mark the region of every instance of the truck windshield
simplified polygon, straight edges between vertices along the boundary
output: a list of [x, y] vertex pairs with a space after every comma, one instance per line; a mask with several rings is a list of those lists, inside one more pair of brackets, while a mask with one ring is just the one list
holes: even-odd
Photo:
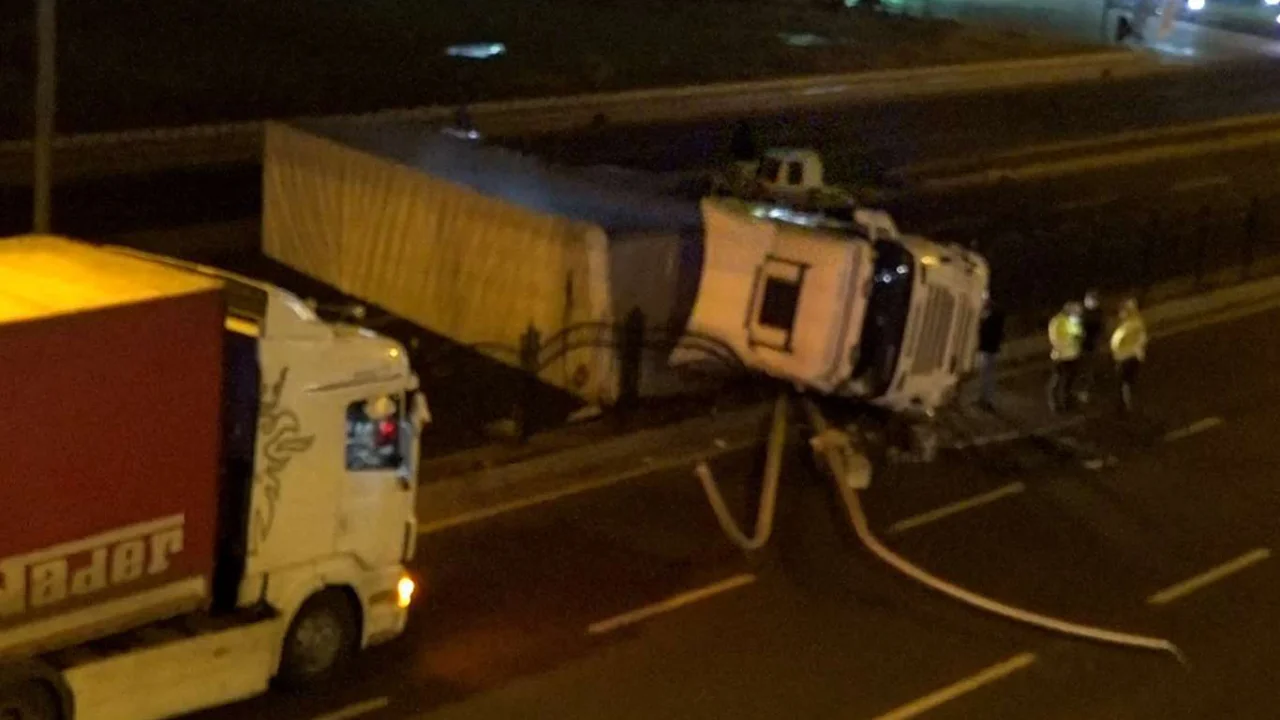
[[873, 397], [881, 396], [888, 392], [897, 367], [910, 308], [915, 259], [911, 253], [897, 242], [877, 241], [874, 246], [876, 256], [868, 305], [859, 347], [859, 359], [854, 371], [854, 378], [864, 384]]

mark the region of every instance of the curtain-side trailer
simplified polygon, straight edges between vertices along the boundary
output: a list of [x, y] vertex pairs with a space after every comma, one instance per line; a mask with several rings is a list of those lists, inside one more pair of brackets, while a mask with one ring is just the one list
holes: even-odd
[[414, 554], [417, 442], [428, 413], [399, 344], [360, 328], [325, 323], [297, 298], [280, 289], [208, 268], [56, 238], [31, 236], [0, 241], [0, 500], [13, 517], [0, 528], [0, 717], [24, 720], [152, 720], [235, 701], [265, 691], [273, 680], [297, 686], [332, 676], [359, 650], [402, 633], [415, 586], [404, 565]]

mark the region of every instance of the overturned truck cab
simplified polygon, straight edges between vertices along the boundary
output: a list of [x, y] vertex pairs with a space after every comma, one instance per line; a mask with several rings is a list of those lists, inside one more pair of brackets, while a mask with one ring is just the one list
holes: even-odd
[[[899, 233], [891, 218], [880, 211], [858, 210], [849, 221], [732, 200], [705, 200], [702, 205], [706, 230], [704, 268], [687, 331], [717, 338], [734, 349], [748, 367], [812, 391], [861, 400], [898, 413], [928, 414], [945, 404], [974, 365], [978, 324], [989, 281], [989, 266], [980, 255], [960, 247]], [[672, 362], [697, 363], [697, 353], [678, 349]]]

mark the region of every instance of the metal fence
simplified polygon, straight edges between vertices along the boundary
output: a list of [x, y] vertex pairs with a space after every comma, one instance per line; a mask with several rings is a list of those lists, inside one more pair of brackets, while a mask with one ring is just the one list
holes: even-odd
[[[616, 410], [625, 414], [637, 408], [645, 373], [663, 365], [677, 348], [691, 352], [699, 361], [687, 371], [693, 376], [733, 379], [745, 375], [746, 369], [733, 349], [714, 338], [668, 325], [650, 325], [640, 311], [634, 310], [617, 322], [586, 322], [548, 332], [531, 325], [517, 343], [481, 343], [465, 346], [437, 343], [415, 355], [415, 364], [424, 376], [456, 376], [470, 369], [471, 379], [493, 388], [496, 382], [505, 385], [506, 408], [511, 418], [516, 419], [521, 436], [525, 437], [558, 418], [550, 417], [558, 412], [550, 406], [566, 407], [561, 403], [548, 403], [548, 389], [539, 379], [539, 375], [576, 351], [584, 349], [616, 350], [619, 370], [619, 401]], [[498, 373], [509, 377], [504, 382], [496, 376], [482, 379], [474, 376], [477, 353], [519, 373]], [[490, 407], [491, 412], [504, 408]]]
[[1067, 299], [1080, 297], [1090, 287], [1112, 296], [1126, 294], [1152, 302], [1280, 271], [1280, 210], [1271, 196], [1235, 197], [1215, 195], [1213, 202], [1187, 202], [1184, 198], [1170, 197], [1162, 204], [1117, 201], [1092, 207], [1051, 210], [1026, 206], [976, 227], [949, 232], [950, 237], [982, 252], [992, 262], [992, 295], [1019, 316], [1038, 321], [1055, 311]]

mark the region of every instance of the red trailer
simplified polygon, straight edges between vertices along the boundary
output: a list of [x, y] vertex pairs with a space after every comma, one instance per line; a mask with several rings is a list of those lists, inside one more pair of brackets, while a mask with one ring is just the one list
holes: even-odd
[[0, 511], [6, 515], [0, 526], [0, 655], [51, 650], [205, 606], [214, 565], [220, 467], [224, 300], [218, 281], [54, 238], [25, 238], [0, 242]]

